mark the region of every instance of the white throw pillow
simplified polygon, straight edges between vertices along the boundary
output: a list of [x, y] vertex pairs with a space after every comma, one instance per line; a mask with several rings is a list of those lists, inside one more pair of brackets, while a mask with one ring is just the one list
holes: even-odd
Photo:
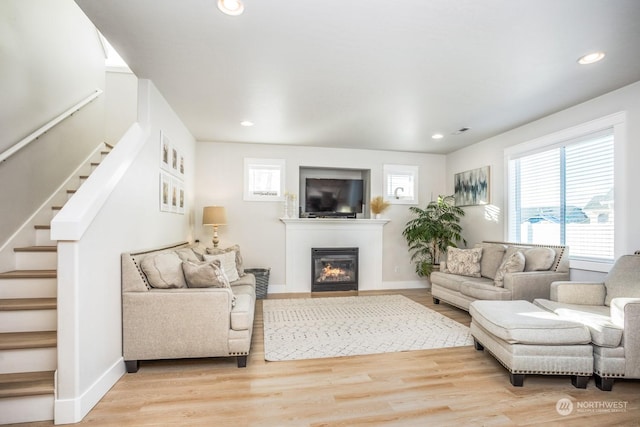
[[235, 252], [231, 251], [215, 255], [205, 254], [203, 256], [205, 261], [219, 261], [222, 269], [225, 274], [230, 282], [233, 282], [239, 279], [239, 274], [237, 270], [236, 263], [236, 256]]
[[464, 249], [460, 249], [452, 247], [447, 248], [447, 262], [446, 264], [448, 273], [473, 277], [480, 277], [481, 265], [480, 263], [482, 255], [482, 248]]

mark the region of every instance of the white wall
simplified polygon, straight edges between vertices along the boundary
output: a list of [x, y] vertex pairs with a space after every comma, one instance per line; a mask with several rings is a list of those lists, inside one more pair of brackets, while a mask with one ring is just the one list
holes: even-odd
[[[95, 28], [72, 0], [31, 1], [17, 0], [2, 0], [0, 7], [0, 152], [5, 150], [94, 92], [98, 88], [104, 89], [104, 56]], [[65, 180], [70, 173], [104, 140], [104, 97], [102, 96], [0, 165], [0, 199], [11, 203], [0, 203], [0, 248], [19, 228]]]
[[[616, 144], [615, 167], [616, 178], [621, 177], [615, 181], [616, 235], [616, 257], [640, 249], [640, 223], [637, 219], [637, 212], [640, 212], [640, 199], [637, 188], [640, 175], [638, 164], [640, 155], [640, 81], [633, 84], [520, 127], [447, 155], [446, 182], [448, 193], [453, 192], [453, 184], [454, 174], [467, 170], [487, 165], [491, 166], [491, 204], [487, 206], [465, 207], [466, 215], [462, 222], [465, 237], [470, 245], [483, 240], [502, 240], [506, 237], [505, 224], [505, 167], [504, 152], [505, 148], [522, 143], [622, 111], [626, 111], [627, 117], [626, 121], [627, 135], [622, 145]], [[604, 274], [572, 270], [572, 279], [591, 279], [598, 280]]]
[[[59, 244], [59, 284], [58, 386], [56, 404], [56, 423], [78, 422], [123, 374], [122, 346], [120, 253], [154, 247], [192, 239], [192, 218], [195, 146], [195, 140], [151, 82], [142, 80], [139, 85], [140, 101], [139, 123], [149, 132], [132, 164], [115, 187], [87, 229], [79, 240], [58, 235], [56, 223], [74, 215], [64, 210], [73, 207], [71, 200], [54, 220], [52, 233], [62, 240]], [[186, 196], [186, 214], [159, 212], [160, 134], [161, 130], [167, 134], [176, 148], [183, 153], [187, 167], [184, 179]], [[99, 169], [89, 179], [82, 188], [101, 188], [110, 183], [92, 182], [93, 177], [98, 175]], [[112, 154], [127, 148], [127, 141], [119, 142]]]
[[106, 70], [105, 111], [105, 141], [114, 146], [135, 120], [136, 122], [137, 112], [137, 89], [138, 79], [132, 72], [114, 71]]
[[[210, 242], [212, 231], [201, 226], [202, 208], [208, 205], [223, 205], [227, 208], [228, 225], [218, 228], [222, 246], [240, 244], [246, 265], [250, 267], [271, 267], [270, 284], [285, 285], [285, 226], [279, 219], [283, 211], [282, 202], [243, 202], [243, 162], [245, 157], [286, 159], [286, 190], [297, 193], [299, 188], [299, 167], [320, 167], [371, 170], [371, 196], [382, 195], [382, 174], [383, 164], [397, 164], [416, 165], [420, 167], [419, 199], [421, 208], [425, 206], [431, 198], [445, 191], [445, 157], [441, 155], [364, 150], [299, 147], [275, 145], [197, 142], [195, 198], [195, 235], [203, 241]], [[401, 234], [403, 228], [410, 217], [407, 205], [393, 205], [382, 216], [391, 220], [384, 228], [383, 280], [389, 287], [399, 287], [403, 281], [414, 285], [418, 278], [410, 261], [406, 243]]]

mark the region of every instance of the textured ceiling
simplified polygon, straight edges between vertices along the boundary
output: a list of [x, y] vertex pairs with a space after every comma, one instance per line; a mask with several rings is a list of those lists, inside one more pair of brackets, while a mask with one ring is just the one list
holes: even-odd
[[[640, 1], [636, 0], [283, 0], [245, 0], [245, 13], [237, 18], [220, 14], [214, 0], [75, 0], [140, 78], [152, 80], [198, 141], [269, 143], [447, 153], [640, 80]], [[577, 65], [577, 57], [597, 49], [607, 52], [604, 61], [588, 66]], [[241, 120], [250, 120], [256, 125], [249, 128], [239, 126]], [[430, 136], [439, 131], [445, 138], [435, 141]], [[455, 136], [455, 131], [465, 126], [471, 130]]]

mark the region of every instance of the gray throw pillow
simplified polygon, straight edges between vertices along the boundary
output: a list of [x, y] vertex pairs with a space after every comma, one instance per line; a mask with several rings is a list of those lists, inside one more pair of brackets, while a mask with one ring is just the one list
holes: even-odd
[[504, 287], [504, 277], [506, 273], [511, 273], [520, 272], [524, 271], [525, 263], [525, 256], [520, 250], [508, 250], [502, 263], [498, 269], [495, 276], [494, 281], [495, 286], [500, 287]]
[[175, 251], [176, 253], [182, 261], [185, 261], [198, 262], [202, 261], [191, 248], [183, 248]]
[[231, 290], [232, 294], [232, 306], [235, 306], [236, 298], [228, 280], [221, 268], [218, 261], [202, 262], [198, 262], [184, 261], [182, 264], [183, 271], [189, 288], [225, 288]]
[[475, 245], [476, 248], [482, 248], [481, 269], [481, 276], [487, 278], [494, 279], [495, 275], [503, 260], [506, 248], [505, 245], [493, 243], [480, 243]]
[[234, 245], [224, 249], [218, 248], [214, 248], [210, 247], [206, 249], [206, 253], [212, 255], [217, 255], [229, 252], [233, 252], [235, 255], [235, 260], [237, 272], [240, 277], [245, 275], [243, 261], [243, 257], [242, 257], [239, 245]]
[[230, 282], [233, 282], [239, 279], [239, 274], [236, 267], [236, 257], [234, 252], [230, 251], [214, 255], [204, 254], [204, 261], [219, 261], [220, 266]]
[[182, 267], [182, 261], [174, 251], [146, 256], [141, 263], [141, 268], [146, 276], [149, 283], [152, 287], [165, 289], [172, 288], [186, 288], [186, 284]]
[[545, 271], [550, 269], [555, 259], [555, 252], [552, 248], [542, 247], [535, 247], [524, 250], [525, 262], [525, 267], [524, 271]]

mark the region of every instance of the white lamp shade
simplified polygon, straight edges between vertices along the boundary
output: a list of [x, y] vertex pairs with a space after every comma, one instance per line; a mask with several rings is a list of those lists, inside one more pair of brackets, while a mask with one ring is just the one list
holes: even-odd
[[227, 221], [226, 216], [226, 211], [224, 207], [220, 206], [209, 206], [203, 208], [203, 225], [212, 225], [216, 226], [221, 225], [225, 225]]

